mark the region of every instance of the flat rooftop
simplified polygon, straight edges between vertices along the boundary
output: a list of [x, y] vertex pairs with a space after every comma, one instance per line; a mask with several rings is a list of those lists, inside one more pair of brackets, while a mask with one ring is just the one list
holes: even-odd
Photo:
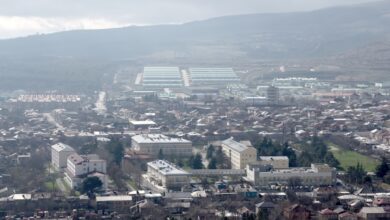
[[96, 202], [111, 202], [128, 201], [132, 201], [132, 196], [126, 195], [113, 195], [109, 196], [96, 196]]
[[164, 175], [189, 175], [189, 173], [179, 168], [172, 164], [167, 161], [163, 160], [157, 160], [147, 163], [147, 165], [158, 171]]
[[170, 137], [160, 134], [143, 134], [139, 135], [136, 135], [132, 137], [132, 140], [137, 142], [138, 143], [192, 143], [191, 141], [181, 138], [174, 138]]
[[181, 87], [183, 84], [181, 74], [178, 67], [166, 67], [163, 66], [159, 67], [144, 67], [144, 71], [142, 77], [142, 84], [143, 86], [152, 87]]
[[53, 145], [52, 144], [51, 148], [58, 152], [62, 151], [66, 151], [75, 152], [75, 150], [71, 147], [70, 146], [63, 143], [58, 143]]
[[238, 142], [233, 139], [233, 137], [230, 138], [223, 141], [222, 140], [222, 144], [226, 146], [235, 151], [240, 152], [241, 152], [247, 149], [252, 146], [248, 146], [242, 143]]
[[139, 125], [137, 126], [148, 125], [156, 125], [156, 123], [154, 121], [150, 120], [129, 120], [129, 123], [133, 125]]
[[260, 160], [268, 161], [283, 160], [289, 160], [287, 156], [260, 156]]
[[189, 70], [191, 78], [194, 83], [198, 82], [203, 81], [211, 83], [214, 82], [214, 83], [223, 81], [224, 82], [228, 81], [231, 82], [239, 82], [240, 80], [232, 68], [190, 68]]

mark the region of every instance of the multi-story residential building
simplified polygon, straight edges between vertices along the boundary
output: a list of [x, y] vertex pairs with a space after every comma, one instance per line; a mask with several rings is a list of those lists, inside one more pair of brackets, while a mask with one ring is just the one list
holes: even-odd
[[157, 160], [147, 163], [147, 172], [144, 178], [145, 179], [156, 187], [162, 189], [162, 191], [173, 190], [180, 190], [184, 186], [189, 184], [190, 180], [190, 174], [187, 172], [164, 160]]
[[312, 164], [310, 168], [300, 167], [301, 168], [280, 169], [276, 169], [266, 170], [262, 169], [252, 166], [247, 166], [246, 172], [247, 172], [246, 180], [257, 186], [268, 186], [274, 184], [282, 184], [287, 185], [291, 179], [300, 179], [298, 184], [308, 186], [331, 185], [335, 184], [336, 176], [336, 172], [335, 168], [330, 167], [326, 164]]
[[68, 156], [76, 152], [75, 151], [71, 146], [61, 143], [58, 143], [51, 146], [51, 153], [52, 165], [55, 169], [60, 170], [66, 168], [67, 164], [67, 160]]
[[188, 157], [192, 155], [192, 142], [188, 140], [180, 138], [173, 138], [160, 134], [143, 134], [137, 135], [132, 137], [132, 148], [136, 151], [140, 153], [147, 154], [154, 156], [158, 156], [160, 152], [165, 156], [183, 156]]
[[270, 165], [275, 169], [288, 169], [289, 167], [289, 160], [287, 156], [260, 156], [259, 159], [258, 163], [262, 165]]
[[65, 173], [65, 179], [69, 184], [72, 188], [76, 188], [80, 186], [84, 178], [91, 176], [97, 176], [101, 180], [103, 184], [102, 188], [104, 189], [107, 187], [106, 166], [106, 161], [101, 159], [97, 155], [91, 154], [93, 155], [78, 155], [76, 152], [68, 156], [67, 163], [67, 167]]
[[241, 143], [236, 141], [232, 137], [228, 139], [223, 141], [222, 140], [221, 146], [224, 153], [230, 160], [232, 169], [245, 169], [246, 165], [257, 161], [257, 150], [253, 147], [248, 144]]

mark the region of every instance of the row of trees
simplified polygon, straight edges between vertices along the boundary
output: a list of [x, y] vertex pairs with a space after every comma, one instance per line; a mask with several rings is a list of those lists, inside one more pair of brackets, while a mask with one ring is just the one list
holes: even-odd
[[376, 175], [377, 177], [382, 179], [384, 183], [390, 184], [390, 167], [387, 159], [383, 157], [381, 162], [376, 168]]
[[231, 168], [230, 164], [224, 154], [221, 146], [217, 147], [213, 146], [214, 145], [209, 145], [207, 148], [206, 154], [206, 158], [209, 162], [207, 169], [227, 169]]
[[316, 136], [315, 136], [309, 141], [311, 142], [301, 144], [301, 149], [302, 153], [299, 155], [298, 160], [298, 164], [301, 166], [310, 166], [311, 163], [326, 163], [332, 167], [340, 168], [340, 164], [339, 162], [329, 150], [328, 147], [322, 139]]
[[299, 165], [297, 159], [297, 157], [293, 148], [288, 145], [288, 143], [283, 144], [277, 143], [272, 141], [272, 139], [266, 137], [261, 141], [259, 142], [254, 145], [257, 150], [257, 156], [287, 156], [289, 159], [289, 164], [291, 167], [295, 167]]

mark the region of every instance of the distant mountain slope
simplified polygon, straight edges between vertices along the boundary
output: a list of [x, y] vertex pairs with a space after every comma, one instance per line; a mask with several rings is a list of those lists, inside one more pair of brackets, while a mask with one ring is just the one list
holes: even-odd
[[333, 55], [353, 48], [362, 46], [378, 40], [390, 34], [390, 1], [360, 5], [330, 8], [311, 12], [285, 13], [279, 14], [259, 14], [230, 16], [178, 25], [166, 25], [143, 27], [131, 27], [103, 30], [73, 31], [0, 41], [0, 55], [21, 57], [42, 56], [67, 57], [125, 59], [129, 58], [146, 57], [163, 52], [172, 51], [186, 58], [197, 58], [203, 56], [221, 54], [227, 55], [236, 53], [244, 57], [272, 59], [287, 58], [307, 58]]
[[202, 65], [219, 65], [238, 66], [240, 62], [257, 64], [260, 60], [277, 62], [291, 58], [296, 62], [304, 62], [316, 60], [320, 64], [328, 62], [336, 66], [342, 66], [345, 74], [354, 75], [359, 74], [363, 77], [374, 75], [384, 78], [388, 77], [389, 62], [390, 54], [386, 48], [390, 48], [387, 42], [390, 37], [390, 0], [360, 5], [330, 8], [311, 12], [239, 15], [223, 17], [177, 25], [163, 25], [143, 27], [130, 27], [102, 30], [88, 30], [72, 31], [6, 40], [0, 40], [0, 90], [25, 89], [63, 89], [72, 91], [81, 90], [98, 90], [104, 81], [110, 80], [119, 63], [147, 64]]

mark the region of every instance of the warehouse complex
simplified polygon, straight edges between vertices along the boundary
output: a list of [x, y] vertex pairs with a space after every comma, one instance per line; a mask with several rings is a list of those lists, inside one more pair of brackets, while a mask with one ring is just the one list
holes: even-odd
[[239, 77], [236, 74], [232, 68], [191, 68], [189, 69], [191, 78], [192, 86], [199, 85], [220, 85], [224, 86], [228, 84], [235, 83], [239, 83], [240, 81]]
[[179, 87], [183, 86], [182, 78], [178, 67], [144, 67], [144, 70], [142, 80], [142, 84], [144, 87], [161, 88], [170, 88]]
[[[229, 84], [235, 84], [240, 83], [240, 79], [237, 75], [232, 68], [203, 68], [189, 68], [187, 73], [187, 69], [181, 69], [178, 67], [157, 67], [144, 67], [141, 79], [142, 79], [142, 86], [146, 88], [176, 88], [184, 86], [184, 81], [188, 82], [185, 86], [225, 86]], [[181, 70], [186, 73], [182, 75]]]

